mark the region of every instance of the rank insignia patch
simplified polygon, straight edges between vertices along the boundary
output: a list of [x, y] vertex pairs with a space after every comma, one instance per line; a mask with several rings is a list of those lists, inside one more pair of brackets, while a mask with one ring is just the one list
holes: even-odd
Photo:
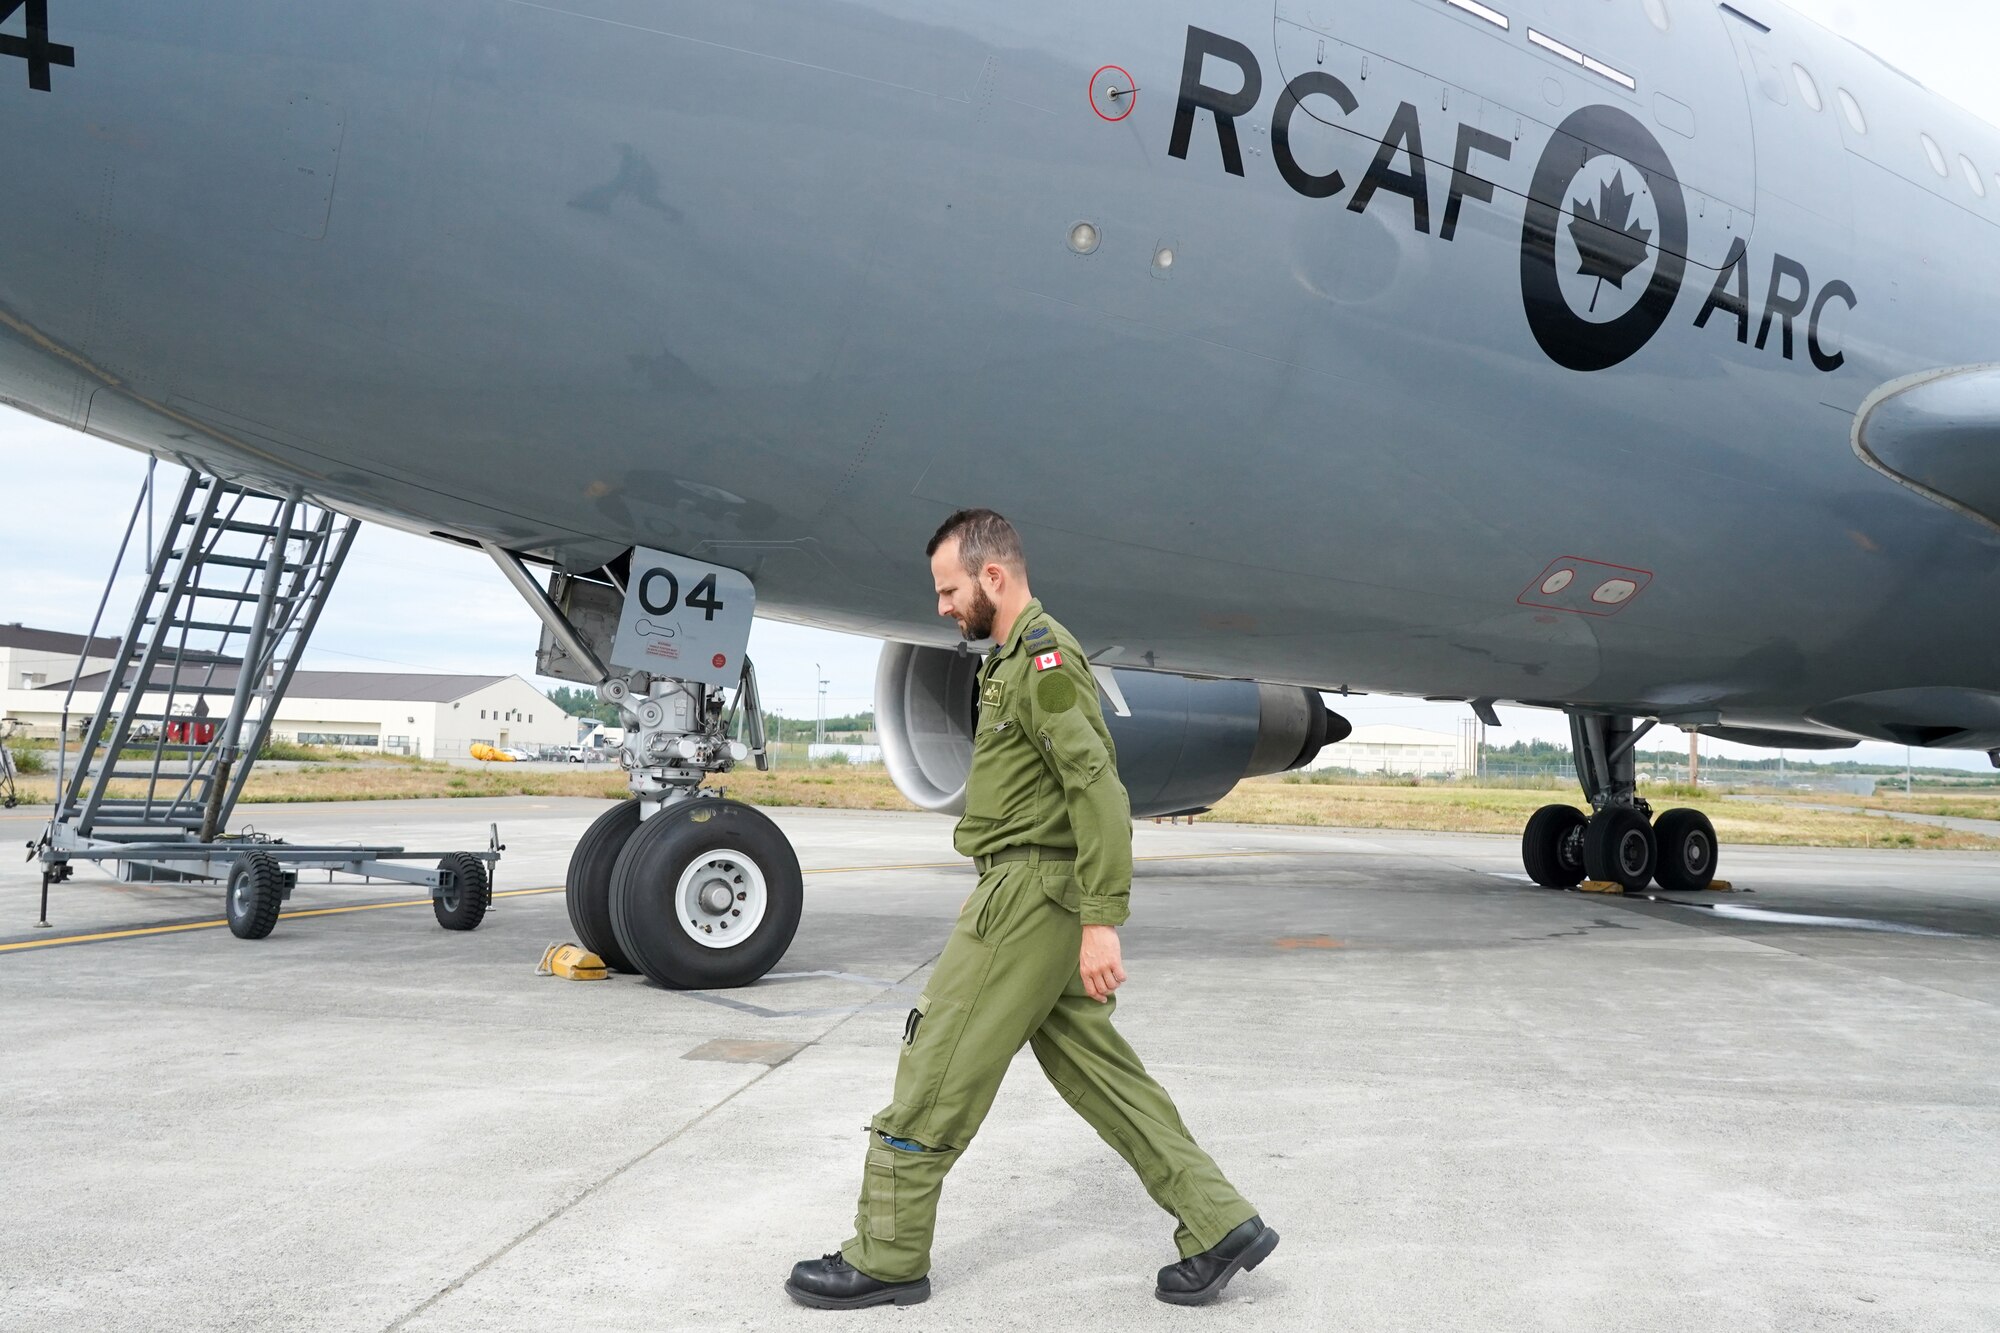
[[1061, 651], [1057, 650], [1037, 655], [1034, 659], [1034, 666], [1037, 671], [1046, 671], [1058, 667], [1062, 664]]

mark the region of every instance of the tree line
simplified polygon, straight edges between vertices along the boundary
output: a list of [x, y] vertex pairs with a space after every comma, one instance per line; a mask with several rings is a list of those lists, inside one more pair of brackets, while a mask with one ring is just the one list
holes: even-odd
[[[621, 725], [617, 706], [600, 700], [593, 688], [557, 686], [544, 691], [550, 702], [572, 717], [591, 719], [613, 727]], [[813, 718], [792, 718], [781, 714], [766, 712], [767, 733], [771, 740], [783, 742], [810, 741], [814, 735], [816, 724]], [[828, 735], [872, 732], [876, 725], [872, 710], [826, 718], [825, 727]]]

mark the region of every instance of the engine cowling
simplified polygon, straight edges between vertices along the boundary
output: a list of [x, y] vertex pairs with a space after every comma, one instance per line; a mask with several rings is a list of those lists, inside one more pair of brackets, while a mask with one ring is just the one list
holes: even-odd
[[[1244, 778], [1302, 768], [1325, 745], [1343, 739], [1352, 730], [1346, 720], [1328, 709], [1317, 690], [1239, 680], [1197, 679], [1161, 672], [1112, 668], [1112, 676], [1130, 711], [1123, 716], [1107, 703], [1103, 712], [1116, 748], [1119, 772], [1137, 818], [1185, 813], [1211, 807]], [[904, 796], [925, 810], [961, 814], [971, 759], [979, 656], [941, 648], [889, 642], [880, 655], [876, 688], [876, 721], [889, 774]]]

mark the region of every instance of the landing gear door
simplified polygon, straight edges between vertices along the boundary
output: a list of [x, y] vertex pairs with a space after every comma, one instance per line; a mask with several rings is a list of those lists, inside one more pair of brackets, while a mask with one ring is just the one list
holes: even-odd
[[739, 571], [648, 548], [632, 549], [627, 589], [611, 654], [613, 666], [715, 686], [734, 687], [739, 681], [753, 618], [755, 595], [751, 581]]

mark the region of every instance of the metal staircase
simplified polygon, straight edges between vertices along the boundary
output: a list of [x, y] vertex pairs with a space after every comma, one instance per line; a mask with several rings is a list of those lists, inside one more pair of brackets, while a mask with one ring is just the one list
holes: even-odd
[[65, 775], [56, 823], [76, 838], [123, 842], [212, 841], [224, 829], [359, 525], [356, 520], [293, 495], [279, 497], [195, 472], [182, 487], [176, 516], [154, 553], [148, 577], [72, 773]]
[[[491, 902], [493, 872], [504, 850], [495, 826], [484, 851], [421, 852], [373, 844], [299, 845], [258, 833], [229, 834], [226, 828], [360, 524], [294, 491], [280, 497], [196, 471], [181, 487], [176, 514], [150, 554], [147, 575], [113, 665], [97, 684], [101, 696], [71, 769], [66, 743], [58, 748], [58, 806], [31, 854], [43, 864], [39, 926], [48, 926], [49, 887], [70, 880], [76, 863], [114, 863], [118, 877], [129, 882], [226, 881], [225, 908], [232, 932], [259, 939], [273, 929], [303, 870], [419, 885], [430, 891], [438, 921], [448, 930], [476, 929]], [[100, 621], [142, 514], [150, 514], [154, 473], [150, 468], [97, 612]], [[93, 682], [72, 680], [62, 716], [67, 741], [69, 700]], [[98, 631], [92, 623], [84, 653]]]

